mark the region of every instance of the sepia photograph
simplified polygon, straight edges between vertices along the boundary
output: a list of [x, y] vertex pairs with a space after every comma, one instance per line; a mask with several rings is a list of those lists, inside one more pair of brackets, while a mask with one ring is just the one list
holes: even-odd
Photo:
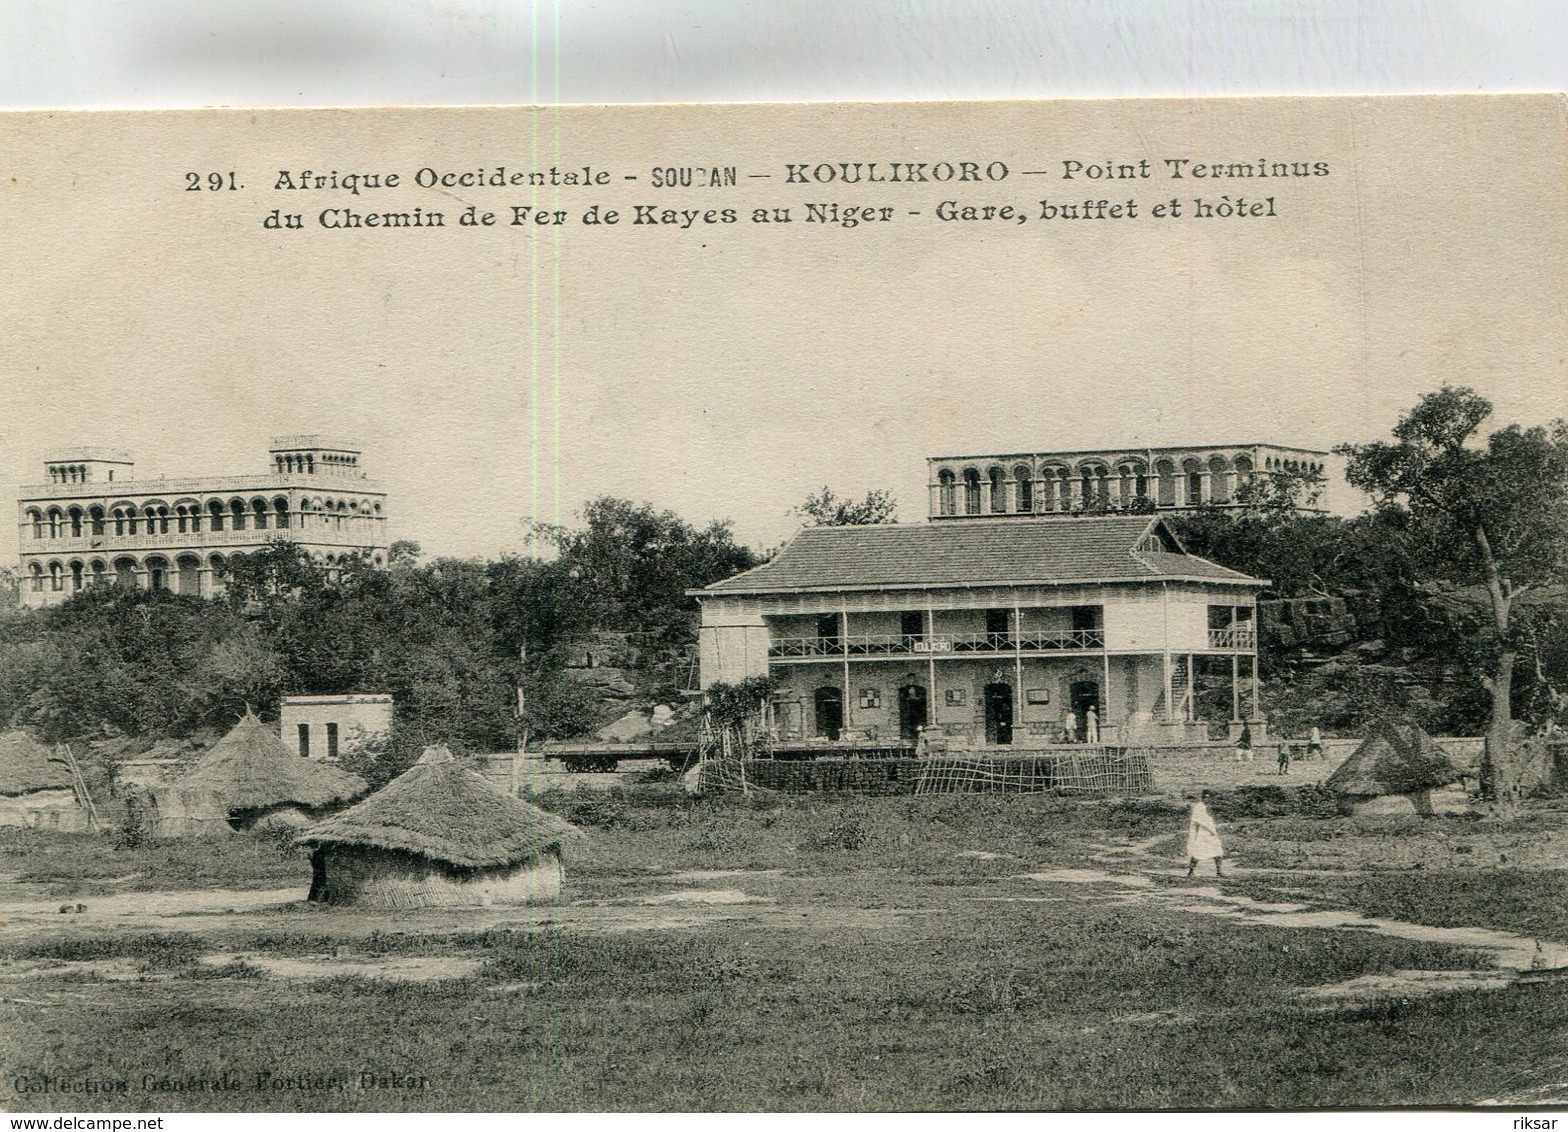
[[0, 1107], [17, 1112], [1132, 1112], [1534, 1107], [1568, 1104], [1568, 497], [1568, 137], [1561, 95], [0, 113], [0, 474], [15, 507], [0, 539]]

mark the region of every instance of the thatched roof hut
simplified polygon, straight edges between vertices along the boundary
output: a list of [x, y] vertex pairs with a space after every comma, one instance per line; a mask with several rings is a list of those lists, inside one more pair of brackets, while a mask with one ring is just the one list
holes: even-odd
[[154, 836], [187, 836], [229, 832], [228, 828], [252, 828], [275, 824], [303, 826], [329, 809], [365, 795], [368, 783], [330, 763], [296, 756], [249, 710], [237, 725], [201, 757], [193, 771], [167, 787], [153, 789]]
[[581, 834], [568, 822], [503, 792], [479, 775], [457, 764], [446, 747], [429, 748], [414, 766], [367, 800], [303, 832], [297, 843], [314, 846], [311, 900], [388, 908], [529, 903], [558, 897], [563, 879], [561, 843]]
[[78, 833], [89, 828], [88, 816], [77, 795], [69, 765], [25, 731], [17, 730], [0, 734], [0, 825], [35, 827]]
[[[1431, 812], [1430, 792], [1452, 784], [1460, 779], [1461, 772], [1438, 743], [1415, 723], [1399, 724], [1384, 721], [1379, 723], [1348, 758], [1324, 782], [1328, 788], [1350, 798], [1359, 810]], [[1405, 804], [1373, 806], [1368, 804], [1379, 799], [1401, 799]]]

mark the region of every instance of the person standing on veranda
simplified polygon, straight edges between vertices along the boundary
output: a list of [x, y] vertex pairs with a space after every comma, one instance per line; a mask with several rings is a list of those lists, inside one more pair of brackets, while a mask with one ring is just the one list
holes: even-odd
[[1213, 860], [1216, 878], [1222, 876], [1221, 861], [1224, 855], [1224, 848], [1217, 831], [1217, 827], [1207, 807], [1207, 801], [1211, 796], [1209, 791], [1203, 791], [1199, 798], [1188, 795], [1191, 805], [1188, 824], [1186, 850], [1189, 863], [1187, 876], [1192, 878], [1201, 862]]
[[1086, 709], [1085, 722], [1085, 743], [1096, 746], [1100, 741], [1100, 735], [1098, 715], [1096, 707], [1092, 704]]

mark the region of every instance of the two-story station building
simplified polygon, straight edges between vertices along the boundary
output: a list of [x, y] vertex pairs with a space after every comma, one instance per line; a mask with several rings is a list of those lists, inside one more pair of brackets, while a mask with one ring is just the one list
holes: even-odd
[[1179, 742], [1202, 733], [1194, 718], [1196, 668], [1229, 670], [1233, 720], [1257, 717], [1255, 597], [1268, 583], [1188, 554], [1162, 518], [1115, 515], [805, 528], [768, 563], [694, 592], [701, 602], [700, 661], [702, 687], [766, 675], [776, 682], [775, 723], [780, 743], [854, 740], [913, 743], [924, 727], [971, 746], [1042, 745], [1086, 740], [1091, 708], [1103, 742]]

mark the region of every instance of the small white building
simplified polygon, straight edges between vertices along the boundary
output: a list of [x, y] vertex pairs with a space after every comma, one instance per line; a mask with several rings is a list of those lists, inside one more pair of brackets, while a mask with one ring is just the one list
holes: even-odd
[[281, 737], [284, 744], [303, 758], [334, 758], [357, 751], [367, 744], [390, 733], [393, 719], [393, 699], [392, 695], [351, 693], [335, 695], [291, 696], [283, 698], [281, 709]]

